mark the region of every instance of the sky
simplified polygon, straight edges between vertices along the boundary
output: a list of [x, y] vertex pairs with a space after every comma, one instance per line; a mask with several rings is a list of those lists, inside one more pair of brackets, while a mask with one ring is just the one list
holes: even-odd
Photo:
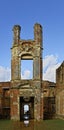
[[[43, 79], [51, 81], [56, 82], [56, 68], [58, 68], [63, 61], [64, 59], [64, 53], [63, 55], [64, 49], [64, 0], [9, 0], [0, 0], [0, 82], [5, 81], [10, 81], [11, 79], [11, 49], [13, 41], [13, 30], [12, 32], [13, 26], [17, 24], [21, 26], [21, 39], [33, 39], [34, 37], [34, 30], [33, 28], [35, 23], [38, 23], [42, 25], [43, 29], [43, 50], [43, 55], [42, 53], [43, 59]], [[31, 70], [27, 69], [25, 69], [22, 75], [23, 78], [27, 76], [27, 73], [29, 78], [30, 76]]]

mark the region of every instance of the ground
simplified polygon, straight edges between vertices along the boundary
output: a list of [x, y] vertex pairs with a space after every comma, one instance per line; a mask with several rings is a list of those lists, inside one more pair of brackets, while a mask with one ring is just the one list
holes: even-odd
[[24, 122], [15, 121], [7, 120], [0, 120], [0, 130], [64, 130], [64, 120], [56, 119], [54, 120], [46, 120], [42, 121], [44, 120], [38, 121], [34, 121], [32, 120], [30, 121], [28, 126], [25, 125]]

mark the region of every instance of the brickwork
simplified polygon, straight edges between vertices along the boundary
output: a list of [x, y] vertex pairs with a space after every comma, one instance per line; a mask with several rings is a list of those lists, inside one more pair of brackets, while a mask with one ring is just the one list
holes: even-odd
[[[11, 50], [12, 55], [11, 60], [11, 92], [13, 96], [13, 98], [11, 95], [11, 119], [15, 119], [20, 120], [20, 110], [19, 112], [18, 108], [21, 109], [20, 106], [20, 97], [26, 97], [24, 98], [30, 97], [28, 98], [33, 97], [34, 97], [34, 119], [39, 119], [41, 118], [40, 114], [41, 108], [42, 105], [40, 99], [41, 101], [41, 89], [42, 85], [41, 87], [42, 81], [42, 26], [39, 24], [35, 24], [34, 27], [34, 39], [32, 40], [24, 40], [20, 39], [20, 33], [21, 27], [19, 25], [15, 25], [13, 28], [13, 35], [14, 33], [13, 44]], [[29, 81], [25, 80], [24, 79], [24, 83], [23, 80], [21, 78], [21, 60], [23, 60], [24, 59], [32, 59], [33, 61], [33, 78], [30, 84], [30, 79]], [[16, 101], [14, 100], [15, 98], [15, 94], [16, 96]], [[43, 116], [43, 111], [41, 112]], [[43, 100], [42, 101], [43, 103]]]
[[64, 118], [64, 60], [63, 62], [60, 66], [56, 71], [56, 116], [60, 118]]
[[0, 82], [0, 118], [10, 118], [10, 91], [11, 83], [9, 82]]
[[[11, 81], [9, 82], [0, 82], [0, 118], [1, 116], [4, 118], [9, 118], [13, 120], [20, 120], [24, 117], [22, 117], [24, 114], [24, 106], [26, 103], [29, 107], [29, 111], [31, 118], [36, 120], [53, 118], [55, 114], [55, 108], [56, 108], [56, 112], [62, 115], [64, 112], [64, 98], [60, 99], [59, 97], [64, 94], [63, 90], [64, 80], [64, 70], [63, 66], [62, 69], [61, 73], [60, 70], [57, 70], [57, 84], [53, 83], [54, 82], [45, 81], [41, 80], [43, 79], [43, 73], [42, 75], [43, 70], [42, 66], [43, 62], [42, 53], [43, 46], [42, 41], [43, 41], [42, 34], [42, 27], [40, 24], [36, 23], [34, 26], [34, 39], [32, 40], [26, 40], [20, 39], [20, 34], [21, 28], [19, 25], [15, 25], [13, 28], [13, 43], [11, 49]], [[33, 60], [33, 79], [31, 80], [22, 80], [21, 77], [21, 60], [25, 60], [23, 59], [32, 60]], [[62, 83], [58, 83], [59, 79], [59, 75], [60, 75]], [[55, 105], [55, 96], [56, 98], [56, 106]], [[61, 103], [58, 101], [62, 100]], [[60, 104], [62, 105], [62, 108], [59, 107], [61, 107]], [[56, 90], [56, 88], [60, 88]], [[62, 77], [61, 75], [62, 72]], [[56, 107], [57, 106], [58, 104], [58, 107]]]

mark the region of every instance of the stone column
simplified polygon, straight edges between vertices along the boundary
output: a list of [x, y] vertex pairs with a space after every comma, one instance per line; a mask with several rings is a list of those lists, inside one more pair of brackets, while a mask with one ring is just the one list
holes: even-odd
[[40, 24], [36, 23], [34, 26], [34, 33], [35, 47], [34, 60], [34, 68], [33, 66], [34, 70], [32, 71], [34, 72], [33, 76], [34, 74], [34, 79], [41, 80], [42, 78], [42, 26]]
[[[21, 61], [19, 57], [18, 59], [18, 56], [12, 56], [11, 63], [11, 80], [20, 80], [21, 78], [21, 74], [20, 61]], [[13, 49], [13, 51], [14, 51], [14, 50]]]
[[36, 41], [37, 45], [38, 46], [42, 46], [42, 26], [40, 24], [36, 23], [34, 26], [34, 40]]
[[14, 35], [13, 38], [13, 44], [18, 44], [20, 38], [20, 34], [21, 28], [19, 25], [14, 25], [13, 30]]

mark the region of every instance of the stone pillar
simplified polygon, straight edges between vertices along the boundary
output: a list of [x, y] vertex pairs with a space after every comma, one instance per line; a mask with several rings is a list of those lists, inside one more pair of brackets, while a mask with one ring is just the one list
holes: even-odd
[[[21, 78], [21, 70], [20, 66], [21, 62], [20, 64], [20, 58], [19, 60], [18, 56], [12, 56], [11, 63], [11, 80], [20, 80]], [[12, 51], [14, 51], [13, 49]]]
[[36, 79], [39, 80], [37, 79], [41, 80], [42, 78], [43, 73], [42, 72], [42, 59], [38, 57], [35, 57], [34, 60], [34, 68], [33, 75], [34, 79]]
[[37, 45], [38, 46], [42, 46], [42, 26], [40, 24], [36, 23], [34, 26], [34, 40], [36, 41]]
[[11, 114], [10, 112], [11, 116], [11, 119], [14, 120], [20, 120], [19, 115], [19, 104], [18, 93], [19, 95], [18, 89], [11, 89], [10, 99], [11, 99], [10, 103], [11, 109]]
[[34, 68], [33, 66], [34, 70], [33, 73], [34, 71], [33, 75], [34, 79], [35, 79], [39, 80], [37, 79], [41, 80], [42, 78], [42, 26], [40, 24], [36, 23], [34, 26], [34, 33], [35, 47], [34, 60]]
[[19, 25], [15, 25], [13, 28], [13, 34], [14, 32], [13, 40], [13, 44], [15, 44], [19, 43], [20, 35], [21, 27]]
[[21, 28], [19, 25], [15, 25], [13, 28], [13, 35], [14, 33], [13, 41], [13, 45], [11, 49], [12, 54], [11, 63], [11, 80], [17, 80], [21, 79], [21, 75], [20, 72], [21, 74], [20, 61], [21, 61], [19, 57], [18, 49], [19, 47], [18, 48], [20, 38], [20, 34]]

